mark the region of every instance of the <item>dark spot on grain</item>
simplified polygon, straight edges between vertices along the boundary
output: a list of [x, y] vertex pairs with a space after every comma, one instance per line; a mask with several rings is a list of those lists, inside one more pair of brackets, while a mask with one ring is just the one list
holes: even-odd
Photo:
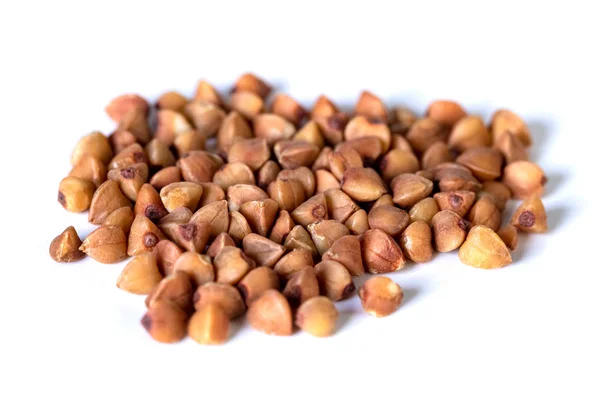
[[532, 227], [535, 223], [535, 215], [530, 211], [526, 211], [522, 213], [519, 215], [518, 220], [519, 225], [523, 227], [528, 228]]
[[342, 298], [346, 298], [353, 294], [356, 288], [353, 282], [351, 282], [344, 288], [342, 294]]
[[64, 207], [66, 207], [66, 199], [64, 194], [60, 191], [58, 193], [58, 202]]
[[142, 326], [148, 331], [150, 331], [152, 327], [152, 319], [150, 315], [146, 314], [145, 314], [142, 319], [141, 322]]
[[123, 178], [128, 179], [133, 179], [136, 175], [136, 171], [134, 167], [129, 167], [127, 168], [122, 170], [121, 173], [120, 173]]
[[181, 225], [179, 228], [181, 234], [183, 239], [188, 241], [193, 239], [197, 234], [197, 226], [192, 223], [188, 223], [190, 224]]
[[144, 234], [143, 239], [143, 243], [146, 248], [150, 248], [154, 247], [158, 243], [158, 239], [156, 235], [152, 232], [148, 232]]

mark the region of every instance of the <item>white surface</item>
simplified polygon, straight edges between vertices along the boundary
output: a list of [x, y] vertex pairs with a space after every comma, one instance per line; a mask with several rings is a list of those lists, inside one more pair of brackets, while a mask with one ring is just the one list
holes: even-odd
[[[599, 80], [597, 15], [584, 1], [538, 6], [521, 2], [438, 2], [411, 4], [373, 1], [339, 5], [323, 2], [246, 2], [242, 4], [166, 2], [160, 6], [119, 2], [40, 2], [4, 2], [0, 5], [2, 150], [2, 253], [0, 355], [0, 399], [179, 398], [357, 398], [407, 398], [515, 399], [524, 398], [598, 399], [599, 359], [597, 225], [597, 179]], [[46, 255], [50, 240], [72, 223], [84, 238], [93, 228], [82, 215], [67, 214], [56, 201], [57, 182], [70, 171], [69, 155], [78, 138], [96, 128], [108, 133], [113, 127], [102, 109], [112, 97], [125, 92], [138, 92], [152, 99], [167, 88], [190, 94], [201, 77], [225, 89], [244, 71], [253, 71], [309, 105], [322, 92], [344, 105], [352, 105], [361, 89], [370, 89], [391, 104], [402, 103], [422, 112], [433, 98], [459, 99], [469, 111], [488, 117], [497, 107], [509, 107], [529, 121], [535, 141], [531, 156], [548, 172], [548, 194], [543, 198], [549, 213], [550, 233], [521, 238], [514, 265], [497, 271], [480, 271], [461, 264], [454, 252], [391, 275], [407, 292], [407, 301], [395, 315], [377, 320], [362, 313], [356, 297], [340, 304], [344, 322], [336, 336], [318, 340], [300, 332], [289, 338], [267, 337], [245, 326], [235, 331], [229, 344], [221, 347], [202, 347], [189, 340], [177, 345], [160, 345], [152, 341], [138, 323], [144, 311], [143, 298], [119, 291], [114, 283], [123, 265], [102, 265], [89, 260], [69, 265], [56, 264]]]

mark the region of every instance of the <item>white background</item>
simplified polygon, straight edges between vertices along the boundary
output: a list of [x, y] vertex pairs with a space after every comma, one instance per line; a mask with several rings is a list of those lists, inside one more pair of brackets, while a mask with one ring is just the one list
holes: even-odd
[[[0, 399], [179, 398], [360, 398], [599, 399], [599, 337], [598, 187], [599, 29], [593, 2], [453, 2], [307, 2], [160, 2], [15, 2], [4, 1], [0, 7], [0, 117], [2, 189], [0, 307]], [[108, 134], [113, 126], [102, 110], [111, 97], [133, 91], [153, 99], [164, 90], [176, 89], [190, 95], [198, 79], [205, 78], [224, 90], [244, 71], [254, 71], [309, 106], [321, 92], [350, 107], [362, 89], [370, 89], [390, 104], [405, 104], [422, 113], [433, 98], [459, 99], [469, 111], [488, 118], [496, 107], [509, 107], [529, 121], [535, 141], [531, 154], [550, 177], [545, 198], [551, 229], [547, 235], [521, 237], [514, 264], [499, 271], [480, 271], [461, 264], [454, 252], [391, 275], [408, 292], [404, 306], [389, 318], [376, 319], [363, 313], [356, 297], [341, 304], [343, 324], [335, 336], [318, 340], [300, 332], [288, 338], [268, 337], [242, 325], [224, 347], [202, 347], [189, 340], [175, 346], [154, 343], [138, 323], [144, 311], [143, 298], [119, 291], [114, 284], [123, 265], [101, 265], [90, 260], [68, 265], [54, 263], [46, 254], [51, 239], [72, 223], [84, 238], [93, 228], [83, 215], [67, 214], [56, 201], [57, 184], [69, 171], [70, 152], [79, 137], [97, 128]]]

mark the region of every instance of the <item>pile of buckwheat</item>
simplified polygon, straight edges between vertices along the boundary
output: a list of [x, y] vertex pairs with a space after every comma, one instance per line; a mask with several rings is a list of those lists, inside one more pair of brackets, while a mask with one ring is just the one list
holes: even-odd
[[[510, 264], [518, 239], [517, 231], [536, 233], [547, 231], [546, 212], [540, 199], [546, 179], [541, 168], [528, 160], [527, 148], [533, 143], [525, 121], [509, 110], [498, 110], [487, 126], [479, 116], [469, 115], [456, 101], [433, 101], [422, 118], [402, 106], [390, 110], [372, 92], [362, 92], [352, 112], [343, 112], [328, 98], [320, 95], [309, 112], [289, 95], [277, 94], [268, 102], [271, 87], [253, 74], [245, 74], [236, 81], [227, 103], [207, 81], [200, 81], [192, 101], [174, 91], [163, 94], [153, 106], [135, 93], [113, 98], [105, 111], [118, 125], [110, 137], [96, 131], [82, 138], [73, 151], [71, 173], [59, 183], [58, 202], [69, 212], [89, 211], [89, 222], [99, 226], [82, 242], [72, 225], [50, 243], [50, 256], [58, 262], [74, 262], [87, 255], [102, 263], [116, 263], [133, 256], [116, 282], [119, 289], [146, 296], [147, 311], [140, 322], [155, 340], [168, 343], [180, 341], [187, 335], [202, 345], [222, 343], [228, 339], [230, 320], [245, 314], [250, 326], [268, 334], [291, 335], [295, 325], [317, 337], [334, 333], [338, 312], [334, 303], [356, 293], [353, 276], [390, 273], [402, 269], [408, 261], [421, 264], [430, 260], [434, 252], [458, 251], [458, 258], [466, 265], [489, 270]], [[358, 291], [364, 310], [380, 318], [398, 310], [404, 296], [401, 287], [386, 276], [373, 276]], [[510, 198], [523, 200], [507, 225], [501, 226], [503, 209]]]

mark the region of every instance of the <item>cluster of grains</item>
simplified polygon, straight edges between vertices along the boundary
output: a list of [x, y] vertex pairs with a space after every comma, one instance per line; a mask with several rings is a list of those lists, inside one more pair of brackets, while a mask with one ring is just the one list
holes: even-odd
[[[338, 312], [334, 303], [352, 296], [357, 291], [352, 278], [366, 274], [383, 274], [401, 270], [407, 262], [424, 263], [435, 253], [456, 251], [463, 264], [488, 270], [509, 264], [518, 239], [517, 231], [536, 233], [547, 231], [545, 210], [541, 200], [546, 179], [541, 168], [527, 158], [532, 136], [523, 120], [510, 110], [497, 110], [488, 125], [454, 101], [434, 101], [422, 117], [401, 106], [389, 110], [375, 94], [362, 92], [352, 112], [341, 111], [328, 97], [320, 96], [309, 111], [288, 95], [278, 93], [269, 101], [271, 86], [250, 73], [238, 78], [227, 101], [207, 81], [200, 81], [192, 100], [176, 92], [165, 93], [152, 105], [139, 95], [127, 94], [113, 99], [105, 110], [118, 126], [109, 137], [97, 131], [82, 138], [71, 155], [72, 171], [59, 184], [58, 201], [68, 212], [89, 212], [89, 222], [98, 226], [82, 243], [74, 227], [69, 227], [50, 243], [50, 257], [59, 262], [74, 262], [87, 255], [102, 263], [115, 263], [133, 256], [116, 282], [119, 289], [146, 296], [147, 311], [140, 323], [157, 342], [177, 342], [188, 336], [201, 344], [219, 344], [228, 340], [230, 320], [245, 315], [251, 327], [268, 334], [291, 335], [296, 327], [319, 337], [334, 333]], [[357, 290], [364, 310], [377, 317], [386, 316], [398, 309], [404, 296], [401, 287], [386, 276], [374, 276]], [[501, 227], [503, 210], [510, 198], [523, 200], [509, 223]]]

